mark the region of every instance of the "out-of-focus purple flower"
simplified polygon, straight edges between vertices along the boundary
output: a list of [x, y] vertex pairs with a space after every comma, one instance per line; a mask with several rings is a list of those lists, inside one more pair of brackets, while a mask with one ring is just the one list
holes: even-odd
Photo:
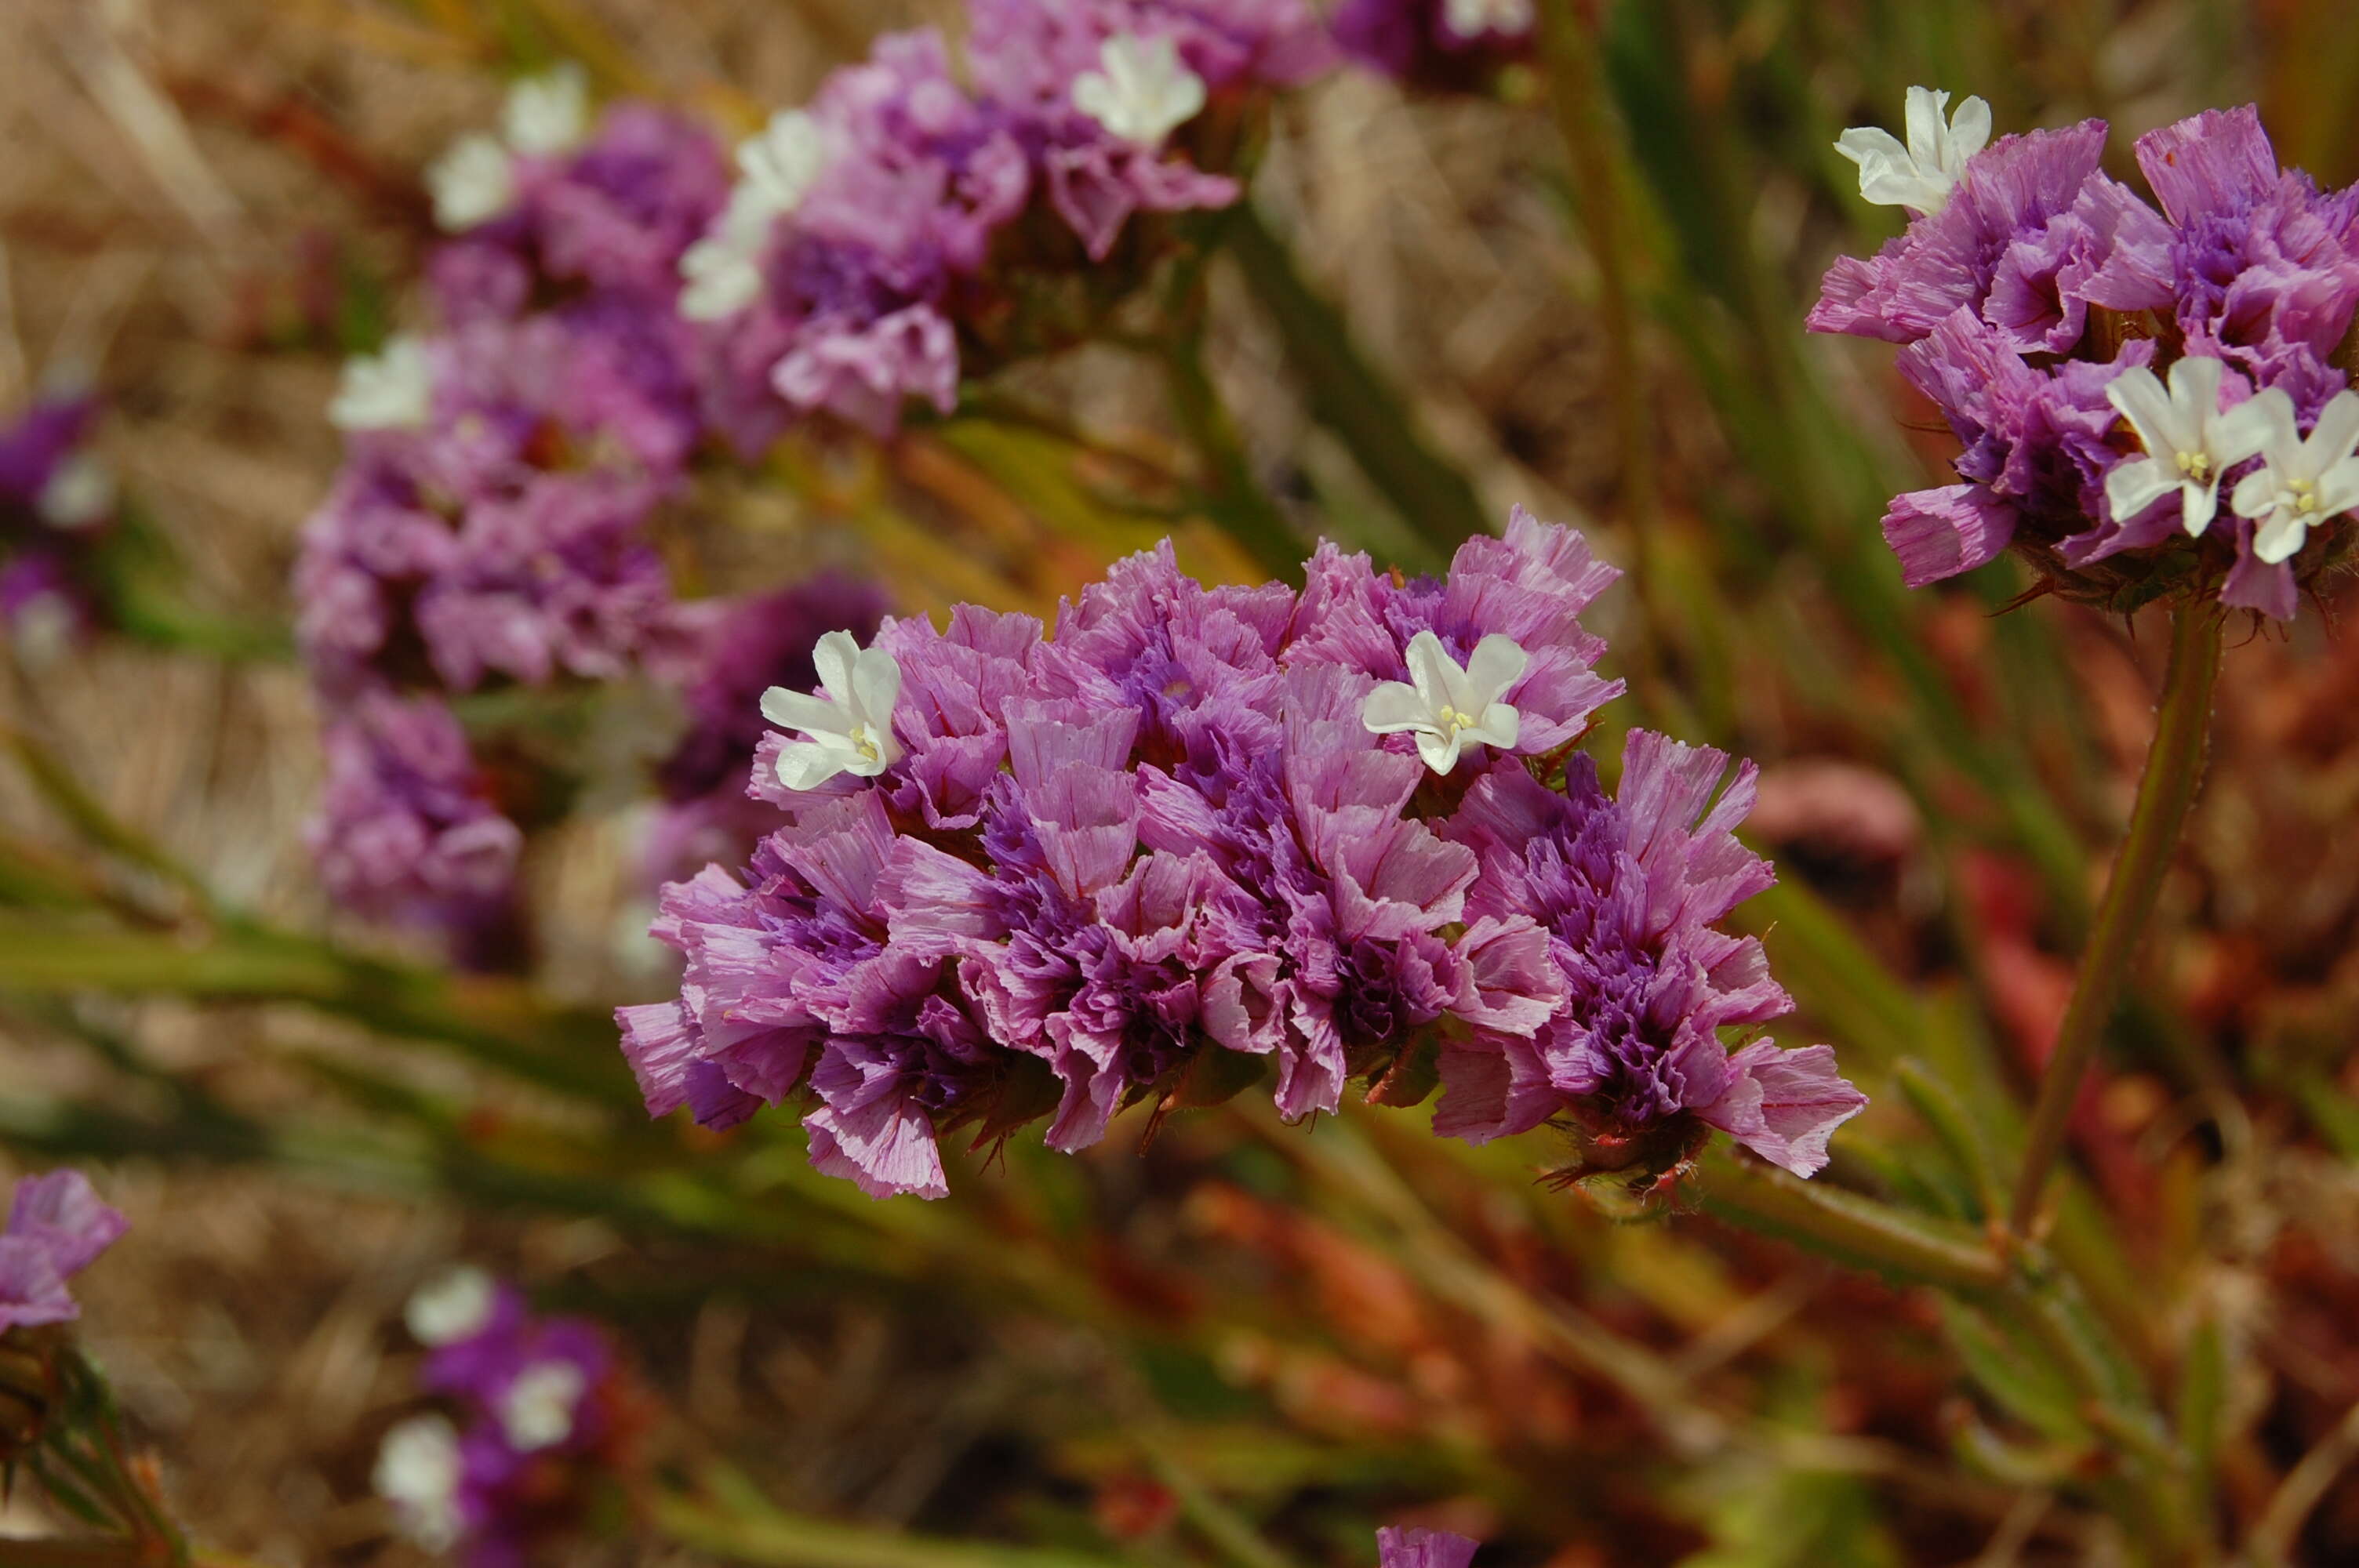
[[1481, 1543], [1470, 1538], [1450, 1532], [1416, 1528], [1383, 1527], [1377, 1532], [1379, 1568], [1468, 1568]]
[[367, 692], [332, 717], [323, 734], [328, 773], [321, 805], [306, 833], [329, 890], [339, 902], [381, 914], [462, 923], [506, 899], [522, 840], [516, 827], [488, 797], [464, 733], [447, 707], [428, 697], [404, 699], [384, 692]]
[[1344, 54], [1361, 65], [1411, 84], [1440, 91], [1478, 91], [1501, 66], [1529, 56], [1535, 42], [1538, 18], [1531, 0], [1346, 0], [1336, 10], [1332, 24], [1335, 39]]
[[60, 648], [95, 622], [99, 610], [90, 587], [90, 557], [114, 512], [114, 488], [107, 469], [86, 447], [99, 408], [88, 396], [71, 396], [38, 402], [0, 434], [0, 621], [27, 653], [38, 658]]
[[1723, 1130], [1771, 1162], [1807, 1176], [1821, 1167], [1832, 1130], [1866, 1102], [1836, 1071], [1830, 1047], [1782, 1051], [1763, 1040], [1731, 1055], [1719, 1036], [1723, 1027], [1757, 1024], [1790, 1010], [1789, 998], [1769, 977], [1758, 939], [1723, 934], [1715, 923], [1773, 880], [1767, 863], [1740, 845], [1732, 831], [1752, 805], [1754, 768], [1745, 763], [1724, 788], [1729, 757], [1645, 731], [1629, 734], [1619, 800], [1604, 795], [1590, 758], [1573, 758], [1560, 795], [1505, 761], [1477, 781], [1447, 831], [1482, 857], [1467, 910], [1476, 916], [1536, 918], [1545, 929], [1565, 1001], [1533, 1033], [1484, 1029], [1444, 1048], [1437, 1130], [1480, 1142], [1570, 1115], [1599, 1139], [1622, 1141], [1682, 1115]]
[[89, 1265], [128, 1229], [125, 1216], [102, 1201], [82, 1173], [64, 1168], [41, 1176], [26, 1178], [16, 1185], [5, 1232], [0, 1232], [0, 1331], [71, 1321], [81, 1310], [67, 1289], [67, 1281]]
[[[2289, 416], [2279, 448], [2340, 428], [2325, 416], [2348, 379], [2330, 360], [2359, 311], [2359, 189], [2323, 195], [2304, 174], [2280, 170], [2255, 110], [2210, 111], [2139, 138], [2136, 156], [2162, 212], [2098, 170], [2103, 123], [2005, 138], [1966, 160], [1947, 203], [1923, 212], [1874, 259], [1841, 258], [1830, 271], [1810, 326], [1902, 342], [1901, 373], [1937, 404], [1964, 447], [1956, 466], [1963, 483], [1897, 497], [1884, 524], [1912, 587], [1980, 565], [2012, 545], [2065, 592], [2124, 609], [2197, 581], [2228, 603], [2289, 619], [2299, 582], [2325, 568], [2349, 530], [2337, 507], [2264, 531], [2253, 512], [2225, 513], [2217, 500], [2259, 470], [2247, 399], [2283, 396]], [[2160, 372], [2185, 394], [2162, 394]]]
[[632, 1407], [612, 1344], [603, 1330], [584, 1319], [536, 1316], [513, 1287], [495, 1283], [474, 1269], [462, 1269], [419, 1291], [407, 1315], [414, 1334], [429, 1348], [419, 1380], [459, 1415], [459, 1423], [440, 1412], [409, 1418], [386, 1434], [374, 1476], [375, 1489], [392, 1504], [405, 1533], [430, 1551], [458, 1551], [474, 1568], [507, 1568], [531, 1560], [582, 1526], [599, 1485], [614, 1481], [631, 1462]]
[[[1602, 644], [1577, 618], [1613, 577], [1575, 534], [1517, 513], [1506, 535], [1463, 547], [1446, 579], [1402, 584], [1323, 546], [1299, 596], [1281, 584], [1208, 589], [1180, 572], [1169, 545], [1123, 562], [1060, 610], [1052, 639], [1034, 621], [960, 607], [948, 629], [887, 620], [864, 652], [832, 636], [827, 697], [768, 696], [772, 715], [812, 735], [842, 733], [839, 766], [807, 767], [814, 744], [768, 737], [756, 748], [749, 792], [781, 820], [737, 876], [715, 867], [666, 889], [654, 933], [685, 958], [679, 999], [620, 1011], [625, 1050], [653, 1115], [684, 1107], [714, 1128], [802, 1097], [814, 1162], [878, 1195], [945, 1189], [939, 1135], [969, 1125], [986, 1141], [1042, 1116], [1052, 1148], [1087, 1147], [1125, 1105], [1199, 1105], [1237, 1091], [1268, 1060], [1282, 1115], [1335, 1109], [1351, 1077], [1389, 1104], [1416, 1098], [1443, 1021], [1489, 1044], [1465, 1053], [1446, 1113], [1485, 1135], [1523, 1129], [1576, 1104], [1595, 1125], [1721, 1125], [1792, 1169], [1815, 1169], [1843, 1096], [1825, 1051], [1728, 1055], [1714, 1032], [1783, 1010], [1753, 945], [1710, 928], [1767, 871], [1728, 837], [1749, 783], [1707, 814], [1690, 754], [1649, 737], [1633, 747], [1623, 806], [1604, 800], [1580, 758], [1571, 797], [1537, 783], [1617, 687], [1593, 674]], [[1434, 721], [1493, 763], [1446, 768], [1375, 723], [1371, 696], [1425, 651], [1473, 648], [1506, 694], [1476, 722], [1453, 686], [1435, 697]], [[1513, 1106], [1469, 1112], [1490, 1059], [1543, 1062]], [[1506, 860], [1506, 841], [1562, 860], [1576, 840], [1603, 856], [1599, 868], [1554, 875]], [[1547, 826], [1513, 837], [1483, 815], [1495, 799]], [[1585, 1078], [1549, 1079], [1547, 1052], [1594, 1061]]]

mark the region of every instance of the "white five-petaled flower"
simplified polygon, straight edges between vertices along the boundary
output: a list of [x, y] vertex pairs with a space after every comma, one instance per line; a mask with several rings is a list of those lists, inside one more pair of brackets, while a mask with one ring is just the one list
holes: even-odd
[[1175, 41], [1168, 36], [1145, 37], [1119, 35], [1106, 38], [1100, 47], [1100, 70], [1077, 75], [1070, 88], [1072, 104], [1116, 137], [1150, 146], [1158, 146], [1176, 129], [1203, 109], [1207, 96], [1205, 81], [1182, 61]]
[[1454, 38], [1468, 41], [1487, 34], [1506, 38], [1519, 38], [1530, 32], [1536, 20], [1532, 0], [1447, 0], [1443, 15], [1444, 27]]
[[2107, 387], [2107, 398], [2132, 426], [2149, 455], [2118, 464], [2106, 476], [2106, 496], [2115, 519], [2126, 523], [2174, 492], [2180, 495], [2182, 524], [2188, 535], [2201, 535], [2216, 514], [2218, 486], [2224, 471], [2259, 452], [2266, 430], [2266, 412], [2251, 400], [2223, 414], [2218, 402], [2225, 365], [2215, 357], [2190, 355], [2177, 361], [2169, 371], [2169, 391], [2150, 369], [2136, 366], [2123, 372]]
[[404, 1321], [412, 1336], [423, 1346], [438, 1346], [473, 1336], [489, 1323], [496, 1303], [496, 1289], [485, 1271], [466, 1265], [453, 1268], [417, 1289], [405, 1306]]
[[575, 1411], [587, 1388], [587, 1378], [578, 1364], [565, 1359], [532, 1363], [516, 1375], [500, 1401], [499, 1415], [508, 1444], [519, 1453], [531, 1453], [555, 1446], [569, 1439], [574, 1429]]
[[1502, 699], [1525, 674], [1528, 655], [1511, 639], [1496, 633], [1484, 636], [1462, 668], [1431, 631], [1419, 631], [1405, 651], [1410, 683], [1385, 682], [1372, 689], [1363, 704], [1363, 724], [1376, 734], [1414, 733], [1420, 756], [1435, 773], [1448, 774], [1468, 744], [1485, 744], [1504, 749], [1514, 747], [1519, 731], [1519, 712]]
[[338, 391], [328, 407], [329, 420], [340, 429], [355, 430], [414, 427], [426, 424], [430, 412], [433, 373], [425, 345], [412, 336], [397, 335], [386, 341], [379, 354], [356, 356], [345, 361]]
[[2299, 435], [2290, 397], [2279, 388], [2269, 388], [2258, 394], [2236, 411], [2249, 410], [2259, 433], [2254, 444], [2264, 464], [2238, 482], [2230, 500], [2237, 514], [2258, 521], [2253, 545], [2255, 556], [2265, 563], [2281, 563], [2301, 549], [2309, 529], [2359, 506], [2359, 392], [2340, 392], [2324, 406], [2306, 440]]
[[1913, 86], [1908, 90], [1905, 114], [1906, 146], [1881, 127], [1848, 128], [1834, 145], [1840, 153], [1859, 166], [1861, 196], [1871, 203], [1902, 206], [1928, 217], [1944, 208], [1969, 159], [1988, 143], [1992, 128], [1991, 108], [1980, 96], [1970, 96], [1945, 120], [1948, 93]]
[[777, 220], [795, 211], [824, 168], [828, 151], [823, 130], [811, 115], [799, 110], [777, 114], [762, 132], [740, 144], [735, 154], [741, 176], [713, 229], [684, 252], [679, 265], [684, 285], [679, 304], [679, 312], [690, 320], [719, 320], [743, 311], [758, 297], [762, 287], [761, 260]]
[[372, 1476], [374, 1489], [394, 1506], [401, 1532], [429, 1552], [442, 1552], [455, 1543], [462, 1530], [457, 1499], [463, 1466], [458, 1434], [446, 1417], [429, 1413], [403, 1421], [386, 1432]]
[[512, 84], [503, 108], [502, 127], [506, 142], [516, 153], [529, 156], [552, 156], [571, 149], [582, 140], [589, 125], [588, 81], [581, 66], [568, 61], [537, 76], [521, 79]]
[[516, 187], [511, 154], [498, 139], [485, 133], [472, 133], [460, 138], [426, 170], [426, 180], [433, 200], [436, 222], [443, 231], [454, 232], [472, 228], [505, 212], [515, 200]]
[[783, 729], [801, 731], [810, 739], [781, 747], [776, 769], [781, 784], [791, 790], [808, 791], [843, 773], [870, 778], [882, 773], [903, 755], [891, 727], [902, 681], [902, 670], [891, 654], [879, 648], [860, 649], [851, 633], [840, 631], [822, 635], [814, 648], [813, 660], [826, 698], [774, 687], [764, 692], [760, 707], [765, 719]]

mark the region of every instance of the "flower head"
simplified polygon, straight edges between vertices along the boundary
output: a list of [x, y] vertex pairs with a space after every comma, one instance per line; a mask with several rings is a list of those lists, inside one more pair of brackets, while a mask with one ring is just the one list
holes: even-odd
[[1417, 1528], [1384, 1527], [1377, 1530], [1378, 1568], [1468, 1568], [1479, 1545], [1473, 1539], [1451, 1532]]
[[893, 719], [902, 684], [902, 668], [890, 654], [876, 646], [862, 650], [850, 632], [837, 631], [821, 637], [811, 655], [825, 698], [773, 686], [762, 695], [763, 716], [780, 728], [802, 732], [809, 739], [780, 747], [775, 766], [779, 782], [791, 791], [810, 791], [842, 773], [873, 778], [899, 761], [903, 751], [894, 733]]
[[1517, 741], [1520, 714], [1502, 698], [1522, 679], [1529, 662], [1523, 649], [1508, 637], [1495, 633], [1481, 638], [1464, 667], [1452, 659], [1432, 631], [1420, 631], [1409, 641], [1406, 656], [1411, 681], [1381, 683], [1369, 692], [1361, 708], [1363, 723], [1372, 734], [1413, 733], [1419, 754], [1433, 773], [1446, 774], [1455, 768], [1464, 748], [1473, 744], [1512, 749]]
[[2238, 481], [2231, 500], [2235, 513], [2257, 523], [2251, 549], [2259, 561], [2272, 565], [2288, 560], [2301, 549], [2310, 530], [2359, 506], [2359, 393], [2341, 391], [2324, 406], [2307, 438], [2299, 434], [2292, 400], [2280, 389], [2267, 388], [2237, 411], [2253, 410], [2249, 418], [2237, 421], [2239, 431], [2262, 458], [2262, 466]]
[[438, 1346], [478, 1335], [491, 1323], [498, 1303], [497, 1289], [488, 1274], [479, 1269], [463, 1266], [452, 1269], [413, 1292], [405, 1308], [404, 1322], [413, 1337], [424, 1346]]
[[1949, 93], [1913, 86], [1907, 91], [1905, 116], [1907, 145], [1878, 127], [1847, 129], [1835, 144], [1837, 151], [1859, 167], [1862, 198], [1879, 205], [1900, 205], [1926, 217], [1941, 211], [1964, 172], [1966, 163], [1989, 142], [1993, 121], [1988, 104], [1977, 95], [1965, 98], [1952, 116], [1945, 116]]
[[1151, 146], [1158, 146], [1179, 126], [1201, 112], [1206, 101], [1206, 83], [1181, 60], [1176, 42], [1167, 35], [1146, 37], [1116, 35], [1101, 45], [1098, 70], [1077, 76], [1071, 86], [1073, 105], [1117, 137]]
[[1506, 38], [1520, 38], [1531, 32], [1535, 20], [1533, 0], [1445, 0], [1440, 25], [1451, 35], [1460, 39], [1472, 40], [1489, 33]]
[[508, 1444], [520, 1454], [558, 1446], [572, 1434], [576, 1409], [588, 1389], [589, 1379], [582, 1366], [571, 1360], [558, 1359], [536, 1362], [519, 1371], [500, 1400], [497, 1412]]

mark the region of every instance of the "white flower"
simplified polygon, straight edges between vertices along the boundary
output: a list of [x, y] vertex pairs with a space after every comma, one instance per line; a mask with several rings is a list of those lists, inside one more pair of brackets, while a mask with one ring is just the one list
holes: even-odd
[[785, 744], [777, 762], [779, 780], [788, 790], [808, 791], [843, 773], [870, 778], [882, 773], [903, 754], [891, 728], [902, 680], [901, 668], [889, 654], [876, 647], [862, 651], [850, 633], [839, 631], [821, 636], [814, 649], [813, 661], [828, 699], [776, 687], [764, 692], [760, 708], [765, 718], [779, 728], [802, 731], [810, 740]]
[[413, 1292], [405, 1308], [404, 1320], [410, 1334], [420, 1345], [438, 1346], [473, 1336], [489, 1322], [498, 1297], [491, 1278], [481, 1269], [464, 1266], [451, 1269]]
[[1871, 203], [1904, 206], [1924, 216], [1939, 212], [1946, 204], [1969, 159], [1988, 143], [1992, 127], [1990, 106], [1977, 95], [1966, 98], [1945, 124], [1948, 92], [1911, 86], [1908, 91], [1905, 114], [1908, 146], [1878, 127], [1847, 129], [1834, 145], [1839, 152], [1859, 166], [1861, 195]]
[[529, 1453], [555, 1446], [572, 1435], [575, 1411], [587, 1387], [587, 1379], [581, 1367], [572, 1361], [554, 1360], [534, 1363], [517, 1374], [501, 1400], [498, 1412], [508, 1444], [519, 1453]]
[[374, 1489], [393, 1505], [402, 1532], [429, 1552], [444, 1552], [456, 1542], [462, 1530], [456, 1499], [463, 1468], [458, 1434], [448, 1419], [429, 1413], [407, 1419], [387, 1431], [373, 1472]]
[[770, 216], [781, 215], [795, 209], [825, 168], [828, 151], [824, 132], [816, 119], [807, 112], [796, 110], [776, 113], [762, 132], [742, 142], [734, 151], [743, 189], [753, 191]]
[[2340, 392], [2324, 406], [2306, 441], [2299, 435], [2292, 401], [2281, 389], [2270, 387], [2234, 411], [2250, 419], [2257, 430], [2254, 445], [2265, 464], [2238, 482], [2230, 500], [2237, 514], [2258, 521], [2253, 552], [2263, 563], [2281, 563], [2300, 550], [2309, 529], [2359, 505], [2359, 393]]
[[588, 81], [581, 67], [569, 61], [538, 76], [522, 79], [512, 84], [504, 105], [502, 126], [506, 144], [516, 153], [528, 156], [550, 156], [569, 150], [583, 138], [589, 124]]
[[1443, 17], [1444, 27], [1453, 37], [1469, 41], [1486, 34], [1516, 38], [1530, 32], [1536, 20], [1532, 0], [1446, 0]]
[[442, 230], [454, 232], [471, 228], [506, 211], [516, 196], [511, 154], [497, 139], [482, 132], [462, 136], [426, 170], [426, 180], [433, 200], [436, 222]]
[[2217, 491], [2222, 473], [2259, 451], [2264, 433], [2264, 416], [2251, 401], [2223, 414], [2217, 405], [2225, 365], [2217, 358], [2190, 355], [2176, 362], [2169, 371], [2169, 391], [2149, 369], [2136, 366], [2123, 372], [2107, 387], [2108, 401], [2129, 421], [2149, 456], [2119, 464], [2106, 475], [2106, 496], [2116, 521], [2128, 522], [2176, 490], [2180, 495], [2184, 532], [2192, 536], [2205, 533], [2217, 510]]
[[777, 221], [795, 210], [826, 165], [827, 148], [823, 132], [810, 114], [788, 110], [774, 116], [763, 132], [740, 144], [735, 154], [741, 176], [713, 229], [684, 252], [679, 267], [685, 285], [678, 305], [681, 315], [691, 320], [721, 320], [753, 305], [763, 288], [762, 260]]
[[104, 520], [114, 510], [115, 486], [112, 473], [101, 460], [89, 452], [77, 452], [67, 458], [51, 473], [36, 501], [36, 510], [45, 524], [61, 530], [80, 530]]
[[1100, 70], [1076, 76], [1070, 90], [1073, 105], [1115, 136], [1147, 146], [1159, 146], [1171, 132], [1200, 112], [1206, 103], [1206, 83], [1182, 62], [1175, 42], [1168, 35], [1150, 38], [1119, 35], [1105, 39], [1100, 49]]
[[427, 421], [431, 408], [432, 367], [423, 342], [405, 334], [389, 339], [376, 356], [355, 356], [346, 361], [338, 390], [327, 411], [331, 423], [342, 429], [357, 430], [422, 427]]
[[1465, 667], [1459, 666], [1431, 631], [1420, 631], [1411, 640], [1405, 654], [1411, 683], [1386, 682], [1371, 689], [1363, 706], [1363, 724], [1375, 734], [1413, 732], [1422, 760], [1435, 773], [1450, 773], [1469, 743], [1512, 748], [1519, 731], [1519, 711], [1501, 699], [1524, 676], [1528, 655], [1511, 639], [1496, 633], [1481, 638]]

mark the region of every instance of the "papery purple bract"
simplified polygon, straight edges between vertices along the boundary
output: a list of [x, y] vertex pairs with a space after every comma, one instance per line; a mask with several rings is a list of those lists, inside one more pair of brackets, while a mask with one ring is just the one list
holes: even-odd
[[71, 1321], [80, 1310], [65, 1282], [90, 1264], [128, 1229], [126, 1217], [99, 1198], [86, 1177], [77, 1171], [62, 1169], [20, 1181], [15, 1191], [5, 1231], [0, 1233], [0, 1331]]

